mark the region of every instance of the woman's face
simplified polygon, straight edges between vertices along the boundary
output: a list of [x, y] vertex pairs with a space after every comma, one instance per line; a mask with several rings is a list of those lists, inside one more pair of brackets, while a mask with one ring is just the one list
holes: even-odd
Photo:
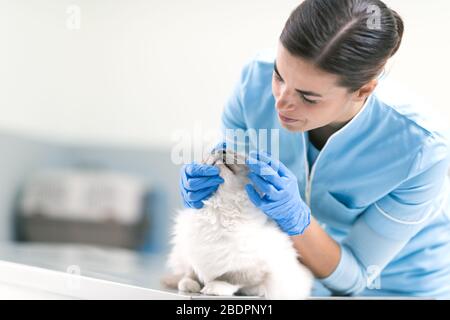
[[281, 125], [285, 128], [291, 131], [308, 131], [313, 129], [330, 125], [334, 125], [338, 126], [348, 121], [358, 112], [364, 101], [355, 93], [349, 93], [346, 88], [338, 86], [338, 76], [320, 70], [307, 61], [292, 55], [279, 43], [272, 80], [272, 89], [276, 102], [276, 107]]

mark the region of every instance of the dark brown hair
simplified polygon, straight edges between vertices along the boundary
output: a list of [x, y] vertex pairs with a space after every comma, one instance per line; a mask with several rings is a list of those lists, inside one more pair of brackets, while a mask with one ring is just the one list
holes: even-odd
[[307, 59], [322, 70], [340, 76], [340, 85], [347, 88], [351, 91], [355, 91], [376, 77], [383, 69], [388, 59], [396, 53], [400, 46], [404, 29], [403, 21], [395, 11], [389, 8], [381, 0], [305, 0], [290, 15], [280, 36], [280, 42], [292, 55]]

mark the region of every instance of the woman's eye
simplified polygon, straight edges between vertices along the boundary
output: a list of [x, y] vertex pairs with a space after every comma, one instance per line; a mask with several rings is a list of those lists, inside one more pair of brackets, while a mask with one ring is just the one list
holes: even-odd
[[[301, 99], [305, 102], [309, 104], [317, 104], [317, 101], [311, 100], [306, 98], [303, 94], [299, 94]], [[275, 72], [273, 72], [273, 76], [276, 81], [279, 82], [283, 83], [284, 82], [279, 75]]]
[[300, 94], [301, 99], [307, 103], [310, 104], [316, 104], [317, 102], [318, 101], [314, 101], [306, 98], [304, 95]]
[[283, 81], [279, 75], [275, 72], [273, 74], [276, 81], [280, 82], [284, 82]]

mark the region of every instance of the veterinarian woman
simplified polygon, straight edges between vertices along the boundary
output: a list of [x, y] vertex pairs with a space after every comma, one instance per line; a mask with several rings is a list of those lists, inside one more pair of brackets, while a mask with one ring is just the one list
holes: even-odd
[[[427, 113], [427, 105], [414, 106], [398, 97], [395, 88], [384, 85], [380, 78], [386, 63], [398, 50], [402, 39], [403, 25], [401, 17], [379, 0], [306, 0], [292, 12], [281, 34], [276, 54], [260, 54], [244, 67], [239, 83], [225, 107], [222, 119], [224, 129], [279, 129], [279, 160], [263, 152], [251, 154], [253, 161], [247, 191], [252, 202], [278, 223], [279, 227], [290, 236], [303, 262], [317, 278], [313, 295], [412, 296], [450, 298], [450, 213], [447, 198], [450, 194], [447, 172], [450, 161], [448, 142], [424, 120], [423, 113]], [[217, 168], [198, 164], [188, 164], [182, 170], [181, 189], [186, 206], [201, 208], [203, 200], [209, 197], [221, 183]], [[271, 174], [261, 174], [263, 168], [272, 170]], [[185, 183], [194, 178], [196, 183]]]

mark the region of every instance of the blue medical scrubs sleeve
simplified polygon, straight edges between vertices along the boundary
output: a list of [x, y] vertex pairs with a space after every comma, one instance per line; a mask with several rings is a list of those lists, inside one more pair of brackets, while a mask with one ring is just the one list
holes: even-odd
[[375, 203], [371, 205], [359, 216], [345, 239], [340, 243], [341, 257], [337, 267], [329, 277], [319, 280], [336, 295], [355, 295], [366, 289], [375, 287], [378, 275], [412, 238], [438, 214], [442, 213], [442, 201], [437, 201], [436, 197], [444, 185], [450, 160], [448, 145], [430, 136], [425, 142], [412, 165], [408, 175], [399, 186]]

